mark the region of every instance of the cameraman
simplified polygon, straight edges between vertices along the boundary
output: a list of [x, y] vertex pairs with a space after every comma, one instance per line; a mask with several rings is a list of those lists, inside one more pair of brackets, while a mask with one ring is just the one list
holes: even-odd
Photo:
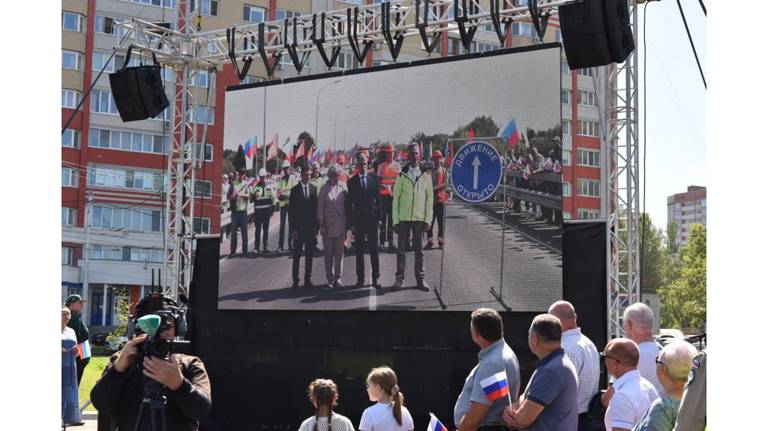
[[[99, 430], [134, 431], [137, 419], [142, 423], [141, 430], [150, 430], [150, 406], [145, 406], [142, 412], [142, 419], [138, 417], [144, 394], [144, 379], [153, 379], [162, 385], [162, 391], [167, 399], [165, 410], [166, 430], [198, 430], [198, 421], [207, 415], [211, 407], [210, 384], [203, 362], [198, 357], [181, 354], [173, 354], [166, 360], [150, 356], [144, 357], [141, 372], [135, 361], [142, 359], [140, 347], [147, 339], [147, 334], [142, 334], [135, 337], [126, 343], [122, 350], [113, 355], [102, 376], [92, 389], [90, 398], [99, 413]], [[175, 322], [172, 318], [158, 331], [160, 339], [173, 340], [175, 336]], [[108, 422], [110, 427], [104, 427], [103, 422]]]

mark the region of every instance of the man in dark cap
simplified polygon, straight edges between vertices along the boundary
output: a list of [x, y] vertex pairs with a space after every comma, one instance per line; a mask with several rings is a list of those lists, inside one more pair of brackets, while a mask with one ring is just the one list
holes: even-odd
[[[82, 319], [82, 310], [84, 302], [85, 302], [80, 295], [74, 294], [66, 298], [65, 306], [70, 310], [71, 318], [68, 323], [67, 326], [73, 329], [76, 335], [78, 345], [89, 340], [89, 331]], [[86, 358], [82, 358], [78, 355], [76, 357], [77, 375], [78, 387], [79, 385], [85, 368], [90, 361], [90, 357]]]

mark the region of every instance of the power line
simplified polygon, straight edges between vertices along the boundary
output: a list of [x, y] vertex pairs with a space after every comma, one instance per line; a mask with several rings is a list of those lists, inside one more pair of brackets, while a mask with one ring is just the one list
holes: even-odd
[[707, 16], [707, 10], [703, 1], [704, 0], [699, 0], [699, 2], [705, 16]]
[[684, 12], [681, 5], [680, 0], [676, 0], [686, 31], [696, 61], [705, 89], [707, 89], [707, 85], [703, 70], [691, 35]]

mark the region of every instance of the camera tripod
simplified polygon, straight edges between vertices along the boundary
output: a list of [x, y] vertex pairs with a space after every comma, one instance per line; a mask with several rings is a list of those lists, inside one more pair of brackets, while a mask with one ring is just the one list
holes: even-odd
[[[147, 406], [149, 409], [149, 419], [150, 431], [166, 431], [166, 422], [165, 409], [167, 401], [166, 397], [162, 394], [162, 386], [157, 382], [144, 376], [144, 393], [135, 424], [134, 431], [139, 431], [145, 409]], [[158, 417], [160, 427], [158, 429]]]

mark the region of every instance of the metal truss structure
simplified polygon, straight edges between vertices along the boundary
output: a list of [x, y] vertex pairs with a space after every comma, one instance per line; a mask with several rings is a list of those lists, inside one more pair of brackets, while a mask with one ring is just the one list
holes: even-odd
[[[175, 299], [187, 291], [191, 276], [195, 177], [195, 166], [203, 156], [192, 151], [198, 132], [197, 115], [190, 115], [190, 106], [208, 106], [211, 86], [205, 105], [197, 104], [198, 92], [189, 88], [202, 69], [213, 73], [224, 64], [231, 63], [242, 81], [255, 58], [261, 59], [271, 79], [281, 56], [289, 55], [299, 75], [311, 54], [316, 51], [329, 68], [335, 63], [342, 47], [349, 47], [359, 62], [363, 62], [373, 44], [386, 44], [393, 61], [397, 59], [405, 37], [420, 37], [425, 51], [432, 53], [446, 32], [458, 32], [465, 48], [469, 48], [477, 29], [490, 24], [502, 44], [514, 22], [524, 20], [533, 24], [540, 38], [544, 35], [549, 17], [557, 15], [557, 7], [579, 2], [583, 0], [541, 0], [518, 6], [515, 0], [471, 0], [408, 0], [355, 7], [212, 31], [199, 31], [200, 13], [188, 9], [189, 0], [177, 0], [178, 31], [166, 25], [135, 19], [121, 24], [118, 47], [128, 44], [145, 55], [155, 55], [160, 63], [176, 70], [173, 110], [172, 146], [167, 169], [168, 177], [166, 203], [167, 217], [164, 291]], [[603, 146], [608, 159], [604, 169], [604, 207], [608, 232], [607, 241], [608, 326], [609, 338], [622, 335], [621, 313], [626, 306], [639, 299], [640, 229], [639, 202], [638, 87], [637, 54], [634, 50], [623, 64], [606, 67], [611, 72], [605, 83], [608, 106], [603, 111]], [[635, 1], [629, 0], [634, 35], [637, 33], [637, 13]], [[622, 78], [625, 87], [618, 88]]]

